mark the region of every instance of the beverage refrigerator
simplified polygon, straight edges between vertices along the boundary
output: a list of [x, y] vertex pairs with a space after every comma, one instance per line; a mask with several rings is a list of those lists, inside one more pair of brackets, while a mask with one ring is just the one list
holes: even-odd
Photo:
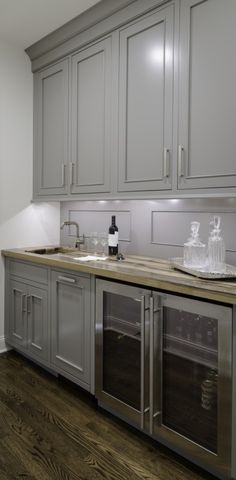
[[96, 317], [95, 394], [101, 406], [203, 467], [223, 478], [230, 478], [231, 452], [231, 421], [232, 375], [231, 371], [232, 351], [232, 310], [229, 306], [179, 295], [151, 290], [117, 282], [96, 279]]

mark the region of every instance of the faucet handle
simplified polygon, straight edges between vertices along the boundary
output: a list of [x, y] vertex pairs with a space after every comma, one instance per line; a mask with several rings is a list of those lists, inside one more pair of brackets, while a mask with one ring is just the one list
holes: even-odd
[[85, 238], [84, 234], [81, 236], [76, 238], [75, 245], [75, 247], [79, 249], [81, 244], [84, 244], [85, 242]]

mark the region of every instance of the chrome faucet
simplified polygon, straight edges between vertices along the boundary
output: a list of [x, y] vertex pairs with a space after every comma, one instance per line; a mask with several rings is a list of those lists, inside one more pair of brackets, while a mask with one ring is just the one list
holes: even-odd
[[79, 235], [79, 226], [77, 222], [73, 221], [64, 221], [61, 225], [60, 227], [61, 231], [64, 227], [65, 226], [70, 226], [72, 225], [76, 227], [76, 237], [75, 246], [76, 248], [80, 248], [80, 245], [83, 244], [84, 244], [84, 234], [81, 238]]

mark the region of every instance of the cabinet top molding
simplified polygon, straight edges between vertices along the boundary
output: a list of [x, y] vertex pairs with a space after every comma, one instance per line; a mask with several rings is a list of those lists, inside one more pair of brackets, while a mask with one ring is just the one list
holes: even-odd
[[53, 62], [77, 50], [87, 43], [100, 37], [123, 25], [129, 21], [147, 12], [160, 5], [168, 2], [169, 0], [140, 0], [102, 0], [90, 8], [32, 45], [25, 50], [29, 57], [32, 63], [32, 72], [36, 71]]

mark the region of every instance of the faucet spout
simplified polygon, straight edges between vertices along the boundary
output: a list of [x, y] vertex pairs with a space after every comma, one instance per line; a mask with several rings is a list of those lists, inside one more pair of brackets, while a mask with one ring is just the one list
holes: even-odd
[[76, 248], [80, 248], [80, 245], [83, 244], [84, 244], [84, 234], [81, 238], [79, 235], [79, 226], [77, 222], [73, 221], [64, 221], [61, 225], [60, 227], [61, 231], [65, 226], [70, 226], [72, 225], [76, 227], [76, 237], [75, 246]]
[[63, 229], [65, 225], [66, 226], [70, 226], [72, 225], [76, 227], [76, 236], [78, 239], [79, 235], [79, 226], [77, 222], [73, 221], [65, 221], [61, 224], [60, 229]]

